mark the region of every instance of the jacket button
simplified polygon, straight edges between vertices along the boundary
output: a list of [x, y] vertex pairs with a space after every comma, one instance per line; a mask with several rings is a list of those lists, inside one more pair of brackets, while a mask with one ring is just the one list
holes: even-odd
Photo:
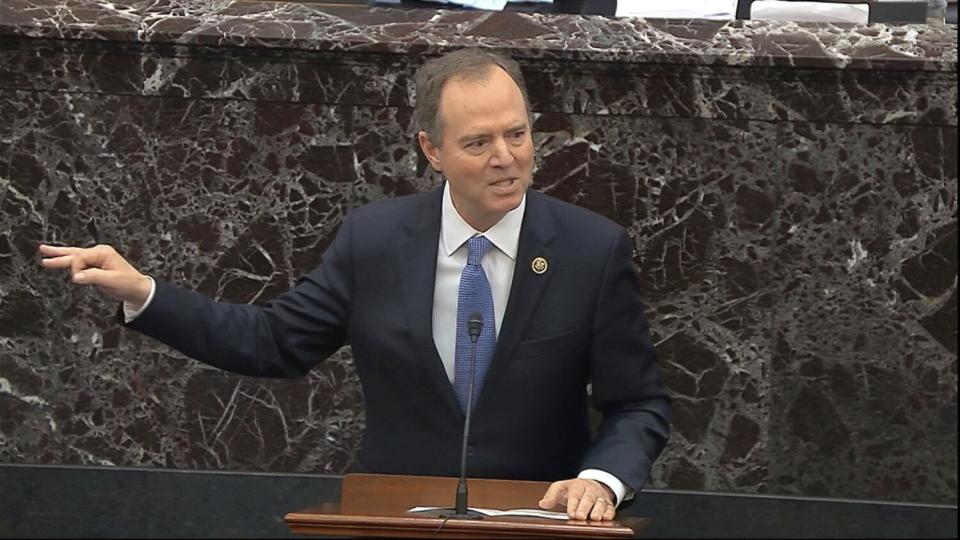
[[467, 455], [472, 457], [474, 454], [475, 447], [472, 445], [468, 444], [467, 449]]

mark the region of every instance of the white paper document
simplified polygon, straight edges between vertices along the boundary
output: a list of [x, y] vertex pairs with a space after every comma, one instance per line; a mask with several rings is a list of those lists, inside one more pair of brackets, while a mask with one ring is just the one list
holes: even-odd
[[[454, 5], [470, 9], [497, 11], [502, 11], [507, 3], [533, 3], [552, 4], [554, 0], [421, 0], [421, 1], [439, 4]], [[376, 2], [382, 4], [386, 3], [388, 4], [392, 3], [399, 4], [401, 0], [376, 0]]]
[[[555, 512], [536, 509], [517, 509], [501, 510], [469, 507], [468, 510], [470, 510], [487, 516], [496, 517], [533, 517], [560, 520], [570, 520], [566, 512]], [[449, 508], [437, 507], [422, 507], [418, 506], [410, 509], [406, 512], [412, 513], [442, 510], [453, 510]]]
[[751, 20], [789, 21], [798, 22], [826, 22], [851, 23], [866, 25], [869, 19], [869, 4], [854, 4], [808, 1], [788, 1], [756, 0], [751, 5]]
[[649, 18], [704, 19], [725, 19], [734, 20], [736, 15], [737, 0], [618, 0], [615, 15], [619, 17], [625, 16]]
[[501, 11], [505, 6], [508, 0], [466, 0], [464, 1], [457, 1], [452, 3], [461, 5], [465, 7], [470, 7], [476, 9], [484, 10]]

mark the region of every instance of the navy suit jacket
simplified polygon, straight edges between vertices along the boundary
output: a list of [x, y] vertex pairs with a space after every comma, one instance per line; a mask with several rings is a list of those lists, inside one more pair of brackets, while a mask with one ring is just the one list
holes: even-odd
[[[604, 469], [637, 491], [647, 484], [652, 464], [663, 448], [669, 436], [669, 400], [659, 374], [632, 266], [632, 245], [625, 231], [604, 217], [531, 190], [528, 194], [510, 295], [495, 353], [472, 416], [468, 468], [469, 476], [553, 481], [574, 477], [584, 468]], [[263, 377], [299, 377], [345, 344], [351, 344], [365, 399], [366, 429], [359, 459], [365, 470], [381, 473], [457, 476], [464, 417], [432, 339], [433, 292], [441, 218], [442, 187], [433, 191], [376, 202], [349, 212], [319, 266], [300, 279], [295, 287], [263, 306], [217, 303], [200, 294], [158, 281], [155, 296], [149, 307], [129, 326], [205, 363], [237, 373]], [[594, 403], [605, 416], [596, 439], [591, 443], [588, 418], [588, 382]], [[548, 269], [540, 275], [530, 266], [535, 257], [547, 259]]]

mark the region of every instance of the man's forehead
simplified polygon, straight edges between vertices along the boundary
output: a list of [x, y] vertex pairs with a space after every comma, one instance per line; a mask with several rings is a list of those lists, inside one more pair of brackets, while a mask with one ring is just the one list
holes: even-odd
[[[527, 119], [527, 107], [522, 93], [514, 83], [507, 92], [511, 94], [505, 103], [504, 86], [506, 82], [500, 81], [501, 88], [497, 90], [490, 90], [489, 94], [498, 97], [487, 100], [489, 85], [480, 82], [478, 87], [471, 87], [467, 84], [442, 95], [440, 101], [438, 111], [441, 123], [445, 116], [452, 114], [459, 115], [465, 114], [475, 116], [482, 115], [484, 120], [490, 115], [502, 118], [505, 115], [516, 115], [519, 121]], [[481, 118], [474, 118], [474, 120], [481, 120]]]
[[[492, 127], [488, 118], [478, 118], [475, 113], [472, 117], [460, 118], [451, 124], [449, 115], [472, 110], [479, 113], [490, 106], [484, 105], [483, 92], [477, 92], [477, 86], [485, 87], [493, 83], [508, 85], [518, 98], [520, 103], [516, 110], [516, 118], [507, 120], [510, 129], [524, 125], [528, 122], [527, 107], [523, 94], [513, 78], [502, 67], [490, 63], [484, 71], [459, 74], [448, 79], [441, 90], [438, 111], [441, 130], [458, 138], [465, 132], [478, 133], [489, 131]], [[461, 123], [468, 118], [473, 118], [467, 124]], [[499, 110], [503, 113], [508, 113], [512, 111]], [[451, 128], [456, 134], [448, 132]]]

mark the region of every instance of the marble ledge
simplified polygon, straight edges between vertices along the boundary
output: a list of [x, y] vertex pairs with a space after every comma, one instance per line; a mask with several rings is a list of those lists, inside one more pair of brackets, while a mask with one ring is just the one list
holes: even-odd
[[851, 25], [749, 21], [660, 20], [590, 16], [442, 10], [415, 10], [233, 0], [119, 0], [109, 3], [92, 0], [6, 0], [0, 4], [0, 39], [13, 37], [93, 41], [292, 49], [397, 55], [441, 53], [456, 47], [478, 45], [500, 49], [522, 59], [555, 59], [596, 62], [725, 66], [765, 66], [943, 72], [957, 72], [957, 26], [916, 25]]

